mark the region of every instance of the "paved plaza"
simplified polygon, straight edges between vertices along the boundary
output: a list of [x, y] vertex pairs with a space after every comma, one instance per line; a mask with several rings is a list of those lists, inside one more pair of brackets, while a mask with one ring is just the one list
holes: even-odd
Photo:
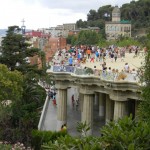
[[[121, 61], [121, 57], [120, 59], [119, 57], [115, 63], [114, 59], [112, 63], [110, 58], [106, 58], [106, 66], [109, 67], [116, 69], [118, 69], [120, 71], [124, 69], [125, 63], [128, 63], [130, 68], [130, 69], [134, 69], [133, 68], [137, 70], [144, 62], [144, 57], [143, 53], [140, 53], [139, 56], [135, 57], [135, 53], [126, 53], [125, 56], [124, 61]], [[94, 67], [95, 65], [97, 69], [102, 69], [102, 65], [101, 67], [102, 62], [96, 61], [93, 63], [94, 62], [90, 62], [90, 58], [89, 60], [87, 60], [86, 64], [83, 64], [83, 66], [86, 66], [94, 69]]]

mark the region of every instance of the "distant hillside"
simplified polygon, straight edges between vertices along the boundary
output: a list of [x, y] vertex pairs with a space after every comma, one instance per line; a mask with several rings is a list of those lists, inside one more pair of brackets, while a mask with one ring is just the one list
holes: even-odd
[[[121, 13], [121, 20], [130, 20], [132, 24], [132, 30], [133, 32], [138, 30], [142, 28], [150, 28], [150, 0], [142, 0], [134, 1], [134, 0], [129, 3], [124, 4], [120, 7]], [[96, 26], [100, 28], [102, 33], [102, 31], [105, 32], [104, 30], [105, 26], [105, 21], [111, 21], [112, 9], [113, 11], [114, 6], [108, 5], [104, 5], [106, 6], [99, 7], [99, 9], [97, 10], [91, 9], [87, 15], [87, 21], [82, 21], [82, 19], [79, 19], [76, 23], [77, 27], [80, 28], [85, 28], [89, 26], [93, 27]]]
[[[2, 37], [6, 35], [6, 31], [9, 29], [0, 29], [0, 36]], [[26, 31], [31, 31], [31, 29], [26, 29]]]

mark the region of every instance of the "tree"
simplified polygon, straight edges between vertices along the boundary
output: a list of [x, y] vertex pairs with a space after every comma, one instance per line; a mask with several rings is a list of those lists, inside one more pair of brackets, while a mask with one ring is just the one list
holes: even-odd
[[98, 43], [99, 41], [99, 34], [94, 31], [90, 30], [85, 31], [83, 30], [81, 31], [80, 31], [77, 39], [78, 41], [78, 43], [86, 45], [94, 45]]
[[144, 83], [144, 85], [142, 87], [142, 93], [141, 100], [143, 101], [141, 101], [139, 114], [142, 120], [147, 121], [150, 123], [150, 117], [149, 119], [150, 113], [150, 31], [149, 34], [147, 36], [148, 40], [146, 44], [147, 50], [147, 52], [145, 56], [145, 61], [143, 67], [141, 69], [142, 74], [141, 78]]
[[[23, 73], [25, 73], [31, 69], [31, 68], [30, 64], [26, 61], [27, 56], [28, 57], [32, 57], [38, 54], [39, 50], [40, 49], [34, 48], [30, 48], [31, 45], [27, 42], [27, 38], [26, 38], [20, 34], [21, 30], [18, 26], [9, 26], [8, 29], [7, 33], [2, 42], [1, 52], [0, 59], [0, 63], [7, 65], [8, 68], [13, 71], [14, 70], [18, 70], [22, 72]], [[32, 67], [36, 67], [35, 65]]]
[[21, 73], [17, 71], [10, 71], [7, 67], [7, 66], [0, 64], [0, 90], [1, 88], [0, 93], [0, 102], [4, 100], [11, 100], [13, 101], [18, 100], [22, 97], [23, 87], [22, 89], [23, 81], [23, 77]]
[[[37, 129], [39, 118], [39, 113], [38, 108], [43, 106], [44, 101], [46, 97], [46, 93], [44, 89], [38, 85], [38, 79], [46, 74], [45, 59], [45, 54], [38, 49], [34, 48], [30, 48], [30, 44], [27, 42], [25, 37], [20, 34], [21, 29], [17, 26], [13, 26], [8, 28], [7, 34], [2, 42], [2, 46], [0, 58], [0, 63], [7, 65], [7, 67], [2, 67], [0, 71], [0, 75], [1, 79], [0, 80], [2, 84], [0, 84], [1, 88], [0, 93], [0, 100], [6, 99], [10, 100], [16, 100], [9, 106], [1, 108], [0, 116], [2, 116], [0, 122], [0, 140], [4, 140], [9, 141], [13, 143], [17, 141], [22, 142], [29, 146], [31, 139], [31, 133], [32, 129]], [[42, 61], [43, 70], [38, 69], [37, 65], [33, 65], [29, 64], [26, 60], [27, 57], [32, 57], [36, 55], [39, 55]]]
[[[5, 135], [11, 136], [12, 136], [11, 134], [9, 135], [9, 132], [12, 125], [11, 119], [12, 117], [12, 105], [18, 102], [22, 98], [23, 88], [23, 75], [19, 72], [15, 70], [16, 71], [10, 71], [7, 67], [6, 65], [0, 64], [0, 99], [0, 139], [4, 139], [2, 138], [7, 136]], [[9, 99], [9, 103], [7, 103], [8, 101]], [[5, 133], [5, 134], [2, 133], [6, 132]]]

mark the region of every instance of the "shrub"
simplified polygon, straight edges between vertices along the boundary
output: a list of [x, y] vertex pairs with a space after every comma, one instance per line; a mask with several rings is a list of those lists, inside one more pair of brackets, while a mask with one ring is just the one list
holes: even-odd
[[103, 149], [114, 150], [146, 150], [150, 149], [150, 129], [149, 125], [145, 122], [135, 121], [137, 120], [132, 120], [132, 116], [128, 117], [127, 116], [123, 118], [118, 120], [117, 122], [111, 122], [102, 128], [101, 132], [103, 136], [102, 135], [101, 140], [103, 147]]
[[85, 74], [93, 74], [93, 69], [91, 68], [86, 68], [85, 72], [87, 73]]
[[44, 143], [48, 143], [49, 141], [54, 142], [56, 139], [57, 141], [57, 138], [62, 136], [64, 137], [67, 133], [62, 131], [58, 132], [47, 131], [43, 131], [33, 130], [32, 133], [32, 139], [31, 144], [32, 148], [36, 149], [34, 150], [39, 150], [41, 149], [41, 145]]

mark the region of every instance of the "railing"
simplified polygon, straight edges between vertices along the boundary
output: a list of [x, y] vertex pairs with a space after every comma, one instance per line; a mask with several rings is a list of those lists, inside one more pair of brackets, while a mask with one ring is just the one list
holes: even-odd
[[75, 67], [70, 66], [66, 66], [62, 65], [63, 66], [53, 66], [52, 68], [53, 72], [72, 72], [73, 74]]
[[84, 75], [88, 76], [91, 75], [89, 76], [94, 76], [101, 77], [99, 78], [103, 80], [114, 81], [124, 81], [135, 82], [139, 82], [139, 77], [137, 75], [130, 73], [123, 72], [115, 73], [111, 72], [111, 73], [104, 71], [96, 69], [94, 70], [90, 69], [90, 72], [89, 70], [87, 71], [88, 68], [84, 69], [72, 66], [65, 66], [61, 65], [63, 66], [51, 66], [51, 69], [50, 70], [54, 72], [68, 72], [76, 74], [74, 75], [86, 76]]
[[41, 116], [40, 115], [40, 120], [38, 126], [38, 130], [42, 130], [43, 122], [45, 118], [45, 114], [46, 114], [48, 108], [49, 100], [48, 96], [47, 95], [44, 105]]

